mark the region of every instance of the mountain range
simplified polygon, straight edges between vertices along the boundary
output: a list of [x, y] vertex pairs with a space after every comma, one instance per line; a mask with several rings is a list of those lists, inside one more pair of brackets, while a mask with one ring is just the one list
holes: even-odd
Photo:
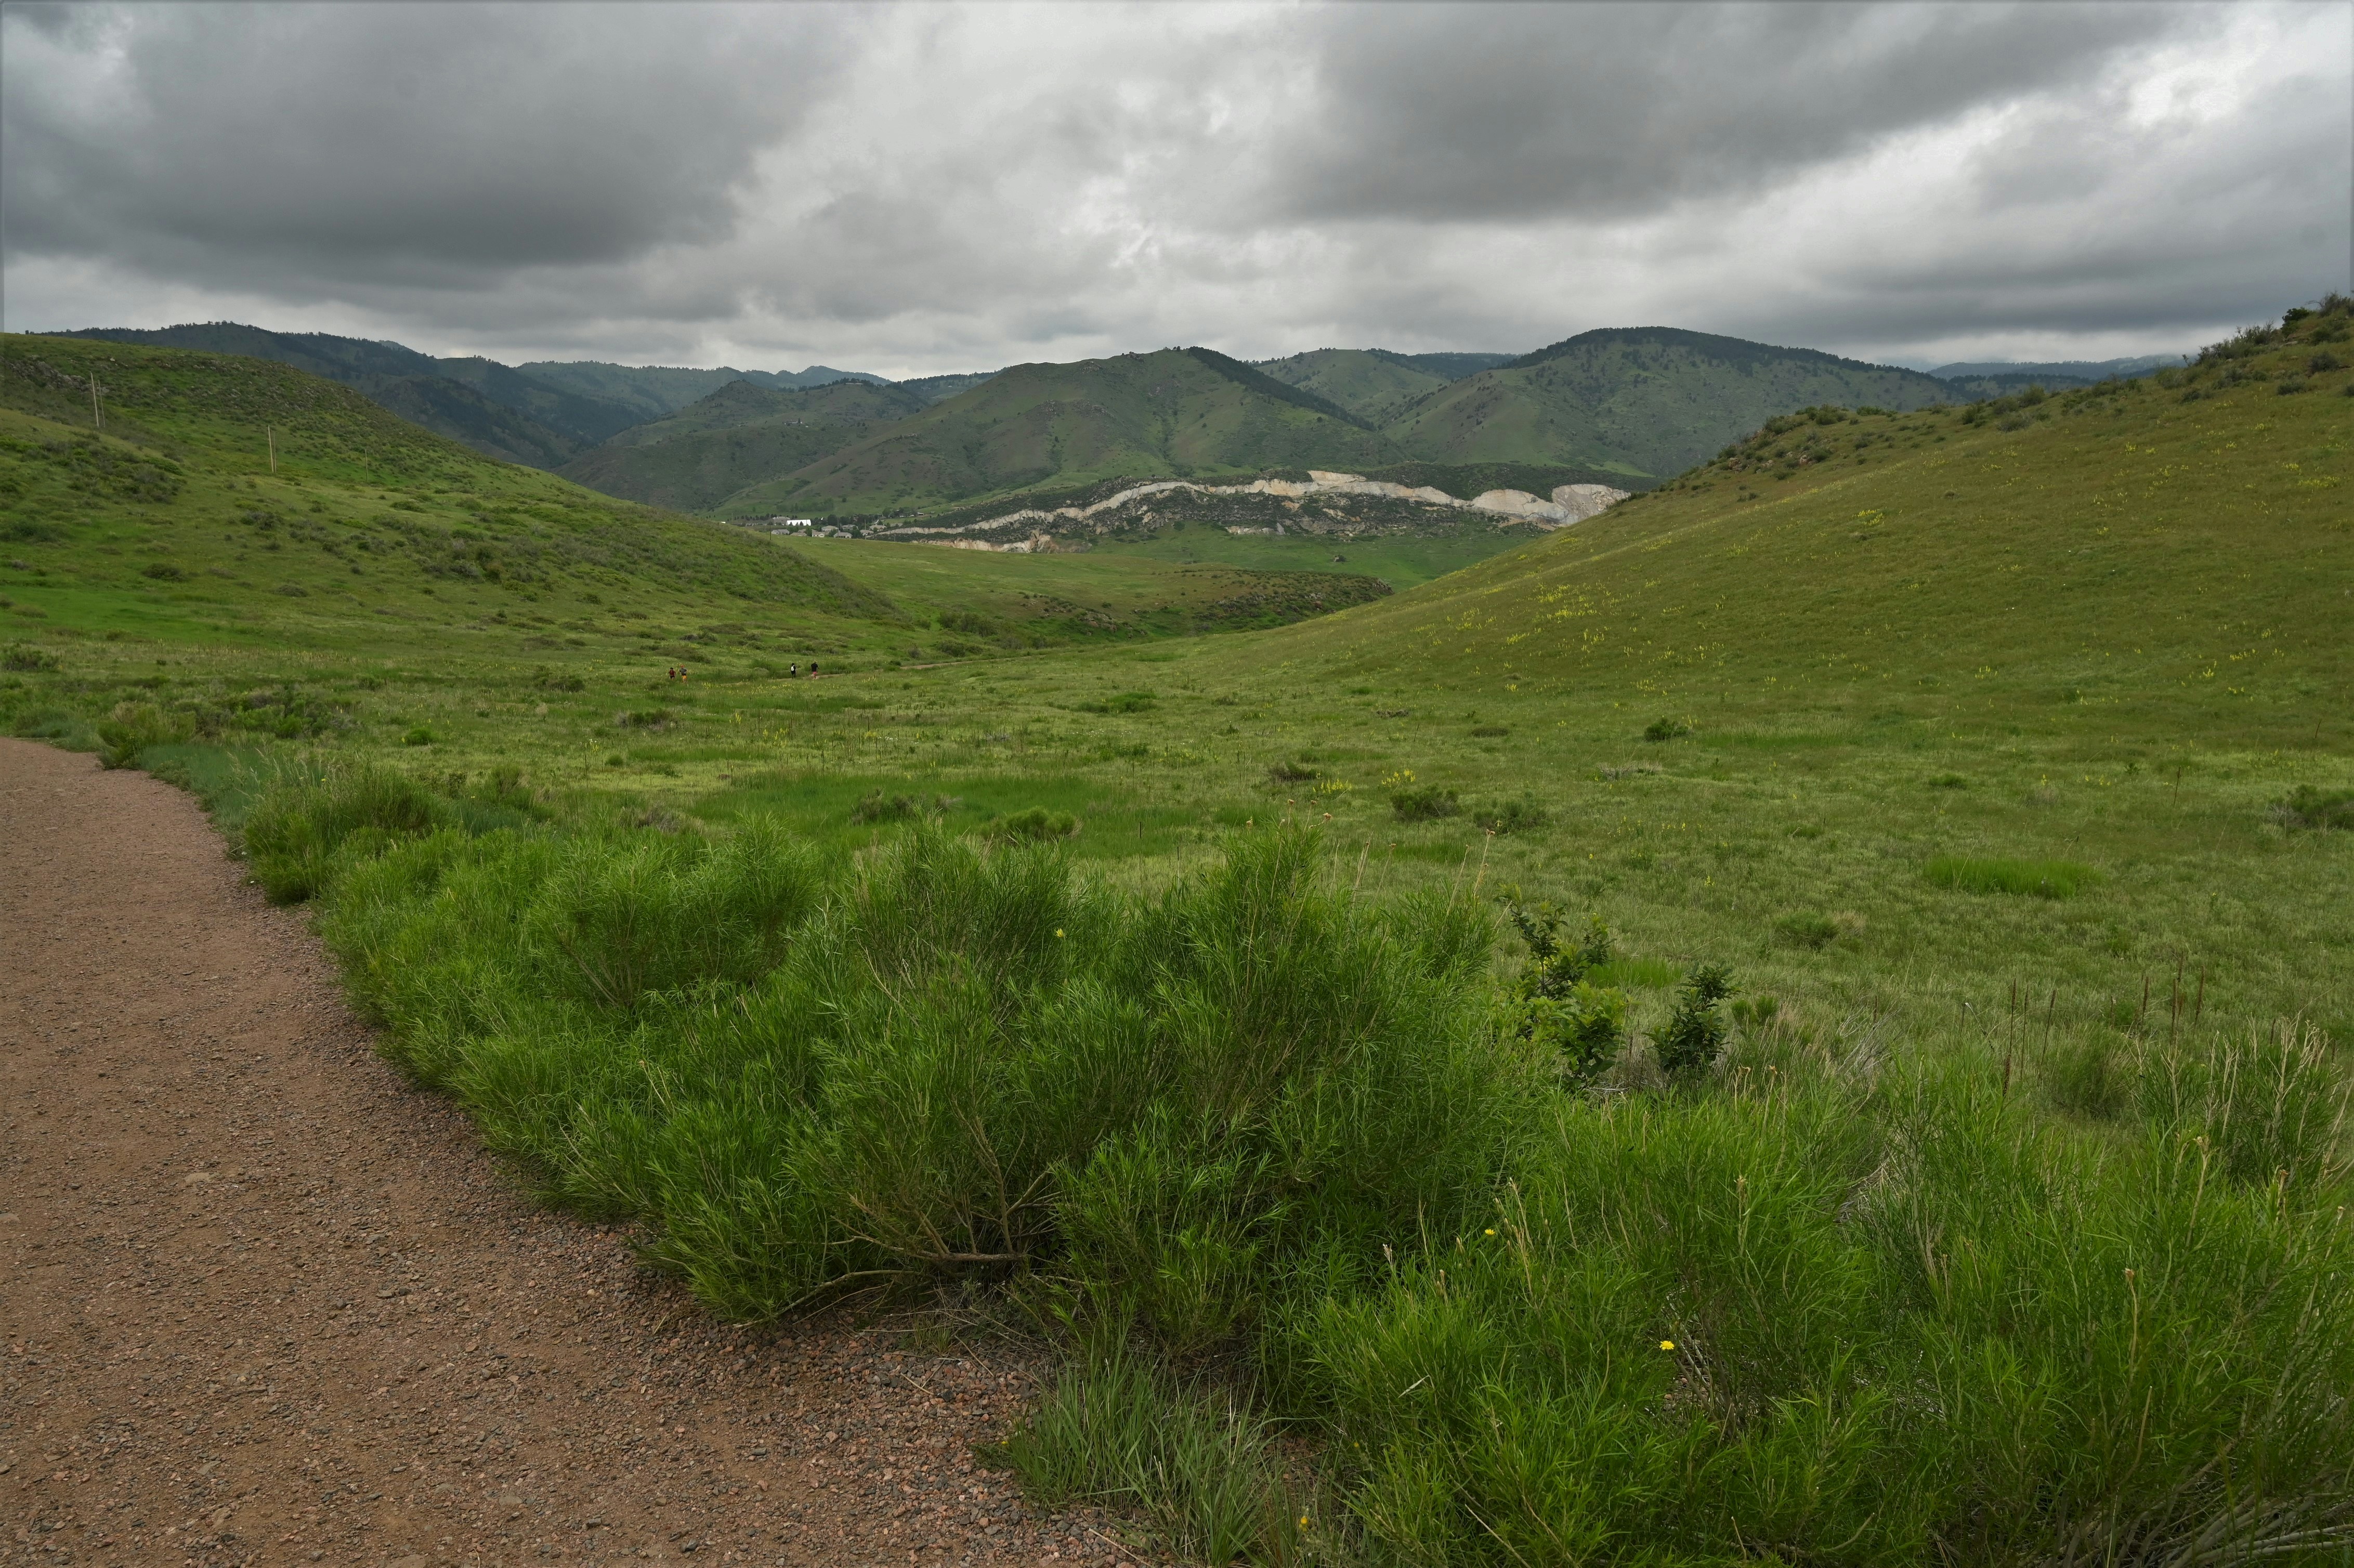
[[539, 360], [513, 367], [481, 356], [435, 358], [396, 344], [214, 323], [154, 330], [96, 329], [65, 335], [274, 359], [346, 384], [398, 415], [497, 459], [548, 469], [616, 497], [723, 517], [904, 518], [1023, 497], [1055, 498], [1114, 480], [1235, 480], [1323, 471], [1388, 473], [1414, 464], [1440, 475], [1524, 471], [1537, 494], [1567, 482], [1648, 489], [1779, 415], [1821, 404], [1903, 410], [2005, 395], [2036, 380], [2055, 387], [2154, 371], [2166, 356], [2102, 362], [1959, 363], [1927, 373], [1670, 327], [1601, 328], [1523, 355], [1324, 348], [1249, 365], [1200, 346], [901, 381], [822, 366], [777, 373]]

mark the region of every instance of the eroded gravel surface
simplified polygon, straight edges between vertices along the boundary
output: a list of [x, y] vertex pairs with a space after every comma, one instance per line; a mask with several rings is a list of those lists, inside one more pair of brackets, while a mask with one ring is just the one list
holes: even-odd
[[1023, 1563], [1125, 1560], [1099, 1519], [1028, 1517], [1005, 1477], [975, 1467], [970, 1445], [1001, 1433], [1028, 1397], [1034, 1367], [1011, 1353], [918, 1354], [896, 1332], [843, 1323], [755, 1330], [712, 1324], [677, 1287], [638, 1271], [626, 1235], [536, 1211], [449, 1102], [409, 1087], [377, 1058], [302, 915], [267, 906], [188, 798], [158, 781], [31, 743], [0, 739], [0, 1561], [14, 1563], [481, 1564], [511, 1563]]

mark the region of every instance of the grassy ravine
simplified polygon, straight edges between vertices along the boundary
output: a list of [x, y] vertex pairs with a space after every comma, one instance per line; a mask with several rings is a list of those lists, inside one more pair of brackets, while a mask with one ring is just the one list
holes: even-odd
[[[279, 896], [307, 894], [400, 1061], [463, 1099], [552, 1200], [639, 1220], [648, 1254], [726, 1312], [785, 1311], [852, 1295], [1037, 1323], [1073, 1343], [1067, 1375], [1002, 1454], [1036, 1497], [1124, 1499], [1189, 1556], [1299, 1562], [2344, 1563], [2354, 1547], [2354, 1305], [2345, 1115], [2354, 1020], [2353, 677], [2344, 620], [2347, 313], [2341, 306], [2228, 344], [2185, 377], [1974, 411], [1815, 415], [1746, 440], [1659, 494], [1400, 596], [1277, 632], [773, 682], [723, 641], [681, 689], [597, 642], [531, 659], [417, 640], [385, 653], [275, 650], [264, 599], [240, 641], [102, 639], [103, 583], [12, 629], [7, 717], [202, 789]], [[1494, 920], [1504, 890], [1567, 907], [1543, 961]]]

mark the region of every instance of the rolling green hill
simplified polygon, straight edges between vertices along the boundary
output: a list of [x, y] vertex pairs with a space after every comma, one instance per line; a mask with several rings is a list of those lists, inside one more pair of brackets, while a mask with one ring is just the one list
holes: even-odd
[[1419, 590], [1287, 637], [1286, 657], [1329, 656], [1342, 668], [1396, 668], [1403, 650], [1454, 683], [1500, 683], [1676, 712], [1744, 712], [1817, 700], [1960, 714], [2033, 708], [2087, 739], [2131, 714], [2274, 746], [2313, 730], [2317, 695], [2354, 684], [2354, 641], [2339, 635], [2354, 561], [2344, 490], [2349, 405], [2341, 355], [2296, 342], [2212, 360], [2200, 371], [1909, 414], [1823, 409], [1779, 418], [1669, 485]]
[[[1152, 560], [1037, 562], [946, 549], [820, 545], [856, 568], [850, 576], [766, 535], [607, 497], [537, 470], [496, 461], [395, 418], [353, 389], [268, 360], [61, 338], [0, 338], [0, 641], [61, 649], [85, 675], [94, 660], [201, 666], [210, 683], [338, 664], [342, 710], [431, 717], [436, 735], [479, 726], [485, 740], [510, 746], [517, 700], [592, 727], [667, 664], [722, 683], [768, 681], [791, 662], [822, 655], [835, 672], [902, 660], [1269, 627], [1388, 592], [1365, 575], [1191, 567]], [[504, 692], [495, 701], [370, 700], [353, 659], [454, 672], [463, 689]], [[761, 398], [915, 399], [898, 389], [846, 383], [798, 395], [744, 388]], [[89, 377], [98, 371], [106, 428], [93, 428]]]
[[764, 516], [786, 511], [817, 516], [907, 512], [1055, 484], [1071, 485], [1106, 478], [1234, 474], [1266, 467], [1309, 465], [1359, 468], [1401, 459], [1396, 447], [1334, 406], [1209, 350], [1172, 350], [1066, 365], [1021, 365], [785, 477], [739, 492], [715, 509], [723, 516]]
[[747, 488], [803, 467], [928, 406], [921, 395], [890, 385], [846, 379], [806, 390], [776, 391], [739, 379], [660, 419], [632, 428], [568, 462], [559, 471], [565, 477], [602, 493], [685, 511], [709, 511]]
[[480, 357], [442, 361], [397, 344], [319, 334], [281, 334], [236, 323], [216, 323], [150, 330], [93, 329], [65, 335], [112, 343], [243, 355], [283, 364], [351, 387], [403, 418], [504, 461], [549, 469], [643, 417], [623, 405], [554, 386]]
[[631, 366], [595, 361], [525, 363], [516, 368], [546, 385], [625, 406], [635, 411], [641, 419], [656, 419], [690, 404], [740, 378], [771, 390], [785, 391], [814, 387], [846, 379], [881, 382], [881, 377], [815, 365], [797, 373]]
[[[11, 336], [0, 341], [0, 405], [8, 420], [0, 455], [0, 539], [10, 550], [11, 617], [183, 641], [212, 638], [295, 646], [401, 629], [457, 628], [487, 614], [501, 633], [538, 626], [550, 647], [629, 638], [656, 607], [777, 615], [837, 633], [843, 622], [896, 626], [905, 619], [887, 600], [777, 543], [721, 525], [612, 500], [532, 469], [496, 461], [394, 417], [353, 389], [264, 359], [61, 338]], [[105, 430], [92, 429], [87, 388], [95, 371], [105, 394]], [[610, 598], [629, 602], [626, 612], [601, 609]]]
[[1256, 364], [1254, 367], [1275, 378], [1330, 400], [1371, 423], [1385, 423], [1414, 400], [1464, 377], [1511, 361], [1514, 356], [1501, 354], [1441, 353], [1410, 355], [1380, 349], [1358, 350], [1327, 348]]
[[1846, 360], [1811, 350], [1781, 348], [1675, 329], [1640, 328], [1592, 331], [1433, 391], [1391, 418], [1384, 431], [1418, 458], [1445, 462], [1480, 461], [1580, 463], [1659, 477], [1675, 473], [1776, 415], [1822, 403], [1912, 408], [1965, 397], [1921, 373]]
[[1385, 423], [1414, 400], [1447, 386], [1454, 379], [1415, 366], [1403, 357], [1372, 350], [1320, 349], [1255, 366], [1268, 376], [1323, 397], [1373, 423]]

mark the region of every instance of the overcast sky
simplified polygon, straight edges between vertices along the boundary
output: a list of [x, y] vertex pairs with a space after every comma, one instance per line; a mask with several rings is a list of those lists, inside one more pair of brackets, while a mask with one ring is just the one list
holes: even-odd
[[813, 362], [902, 376], [1198, 343], [1253, 359], [1325, 345], [1524, 351], [1595, 326], [1668, 324], [1912, 364], [2174, 352], [2354, 281], [2354, 4], [1214, 5], [9, 5], [0, 24], [0, 198], [8, 330], [221, 320], [396, 339], [431, 353], [795, 369]]

